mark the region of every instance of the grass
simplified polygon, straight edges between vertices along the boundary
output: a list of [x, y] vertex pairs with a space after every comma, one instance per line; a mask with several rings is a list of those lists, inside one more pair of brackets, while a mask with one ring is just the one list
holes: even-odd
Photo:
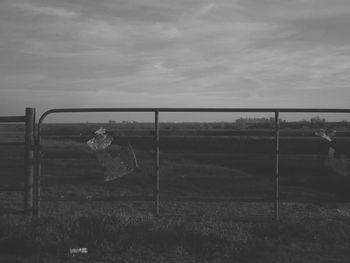
[[[288, 221], [279, 223], [255, 222], [214, 221], [207, 218], [196, 219], [180, 218], [155, 218], [150, 215], [135, 215], [122, 213], [111, 215], [67, 215], [58, 217], [44, 216], [40, 218], [26, 219], [13, 217], [5, 223], [2, 217], [0, 228], [1, 233], [0, 252], [3, 262], [79, 262], [83, 261], [88, 262], [331, 262], [347, 262], [350, 248], [350, 221], [334, 220], [313, 220], [307, 219]], [[89, 254], [73, 255], [69, 253], [69, 248], [87, 248]]]
[[[42, 214], [40, 218], [31, 218], [9, 213], [0, 213], [0, 262], [282, 262], [347, 262], [350, 257], [350, 208], [348, 189], [349, 179], [338, 177], [323, 168], [319, 160], [313, 155], [301, 155], [293, 158], [285, 155], [281, 159], [281, 202], [279, 207], [281, 222], [273, 222], [273, 159], [271, 155], [252, 154], [210, 153], [203, 151], [161, 151], [161, 217], [153, 216], [154, 153], [151, 149], [135, 148], [140, 167], [136, 172], [109, 183], [103, 182], [103, 172], [93, 154], [85, 144], [67, 140], [46, 140], [44, 146], [42, 193]], [[15, 193], [0, 193], [0, 201], [2, 209], [14, 210], [22, 207], [23, 194]], [[20, 149], [1, 148], [0, 155], [15, 163]], [[87, 248], [88, 254], [69, 254], [70, 248]], [[9, 176], [21, 178], [19, 174], [5, 171], [1, 180], [9, 181]], [[114, 144], [110, 150], [114, 155], [119, 149]]]

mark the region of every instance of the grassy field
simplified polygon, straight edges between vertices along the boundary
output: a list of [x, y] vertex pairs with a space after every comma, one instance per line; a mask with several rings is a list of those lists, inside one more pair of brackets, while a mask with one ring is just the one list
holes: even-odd
[[[317, 138], [301, 137], [297, 139], [285, 138], [282, 144], [280, 190], [280, 223], [273, 222], [273, 198], [274, 194], [273, 171], [274, 159], [272, 154], [273, 142], [271, 138], [253, 137], [202, 136], [197, 138], [176, 136], [161, 139], [160, 217], [155, 217], [153, 212], [154, 154], [151, 138], [147, 136], [124, 134], [124, 142], [116, 140], [117, 143], [132, 142], [139, 162], [139, 169], [131, 174], [111, 182], [103, 182], [103, 171], [92, 152], [84, 142], [94, 134], [89, 130], [82, 132], [80, 128], [43, 141], [42, 213], [40, 218], [28, 218], [13, 212], [23, 208], [23, 194], [12, 192], [0, 193], [0, 262], [310, 262], [350, 262], [350, 178], [338, 176], [322, 165], [325, 149]], [[0, 148], [1, 164], [23, 162], [23, 148], [7, 146]], [[3, 186], [23, 184], [22, 170], [2, 170], [0, 179]], [[3, 134], [12, 135], [11, 139], [21, 140], [20, 129], [12, 133], [3, 128]], [[88, 254], [70, 254], [71, 248], [87, 248]], [[109, 150], [114, 156], [118, 150], [118, 146], [112, 145]], [[348, 145], [347, 139], [343, 138], [342, 145]]]

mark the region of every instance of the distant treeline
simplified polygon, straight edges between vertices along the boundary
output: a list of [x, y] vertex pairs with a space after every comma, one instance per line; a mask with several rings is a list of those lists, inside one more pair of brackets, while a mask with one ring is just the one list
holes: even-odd
[[[274, 130], [274, 119], [260, 118], [241, 118], [231, 122], [163, 122], [159, 123], [160, 130], [173, 132], [176, 131], [186, 131], [195, 130], [198, 132], [207, 131], [204, 133], [210, 135], [210, 131], [215, 130], [225, 131], [229, 134], [233, 130], [244, 130], [255, 129], [264, 130], [262, 129], [270, 130]], [[154, 130], [154, 123], [144, 122], [134, 122], [124, 121], [119, 123], [111, 120], [107, 123], [83, 123], [61, 124], [57, 123], [53, 124], [44, 124], [42, 129], [48, 132], [54, 129], [61, 132], [71, 134], [72, 131], [79, 131], [84, 134], [88, 133], [95, 129], [97, 129], [102, 126], [107, 129], [115, 131], [118, 130]], [[310, 130], [311, 129], [326, 128], [339, 130], [350, 130], [350, 122], [346, 121], [334, 122], [328, 122], [324, 119], [317, 117], [315, 117], [308, 120], [290, 122], [280, 119], [280, 129]]]
[[[274, 130], [274, 118], [240, 118], [231, 122], [227, 121], [213, 122], [160, 122], [159, 124], [160, 130], [173, 132], [176, 131], [181, 131], [190, 132], [192, 129], [198, 132], [191, 132], [196, 134], [211, 135], [211, 131], [222, 131], [222, 135], [230, 135], [232, 130], [237, 130], [245, 132], [245, 130]], [[71, 134], [78, 132], [84, 134], [88, 134], [102, 126], [107, 129], [115, 131], [118, 130], [130, 131], [135, 130], [154, 130], [154, 122], [136, 122], [126, 121], [118, 122], [111, 120], [106, 123], [44, 123], [41, 129], [47, 133]], [[330, 122], [317, 116], [311, 118], [308, 120], [305, 119], [300, 121], [288, 121], [281, 119], [279, 121], [280, 128], [285, 129], [304, 130], [304, 131], [321, 128], [337, 129], [337, 131], [350, 130], [350, 122], [346, 121]], [[0, 124], [0, 131], [10, 130], [13, 131], [19, 130], [23, 131], [24, 125], [22, 124]]]

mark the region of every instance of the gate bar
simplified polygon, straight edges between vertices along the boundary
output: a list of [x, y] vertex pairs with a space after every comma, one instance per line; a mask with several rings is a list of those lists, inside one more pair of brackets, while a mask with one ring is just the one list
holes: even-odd
[[155, 213], [158, 217], [160, 212], [159, 210], [160, 194], [160, 180], [159, 175], [160, 177], [160, 171], [159, 148], [160, 137], [159, 128], [159, 112], [157, 111], [155, 111], [155, 197]]
[[26, 116], [1, 116], [0, 119], [0, 123], [8, 123], [25, 122], [26, 120]]
[[278, 221], [279, 219], [279, 172], [279, 112], [277, 111], [275, 111], [275, 158], [275, 166], [274, 185], [274, 191], [275, 195], [274, 202], [274, 213], [275, 221]]
[[66, 113], [81, 112], [79, 113], [88, 112], [156, 112], [154, 111], [163, 112], [270, 112], [272, 113], [276, 111], [280, 112], [295, 113], [350, 113], [350, 109], [343, 109], [337, 108], [331, 109], [323, 108], [60, 108], [56, 109], [52, 109], [45, 112], [41, 117], [39, 121], [40, 123], [48, 115], [54, 113]]
[[26, 169], [25, 174], [25, 184], [24, 205], [24, 209], [25, 213], [31, 216], [33, 213], [33, 195], [34, 173], [34, 168], [35, 162], [34, 164], [35, 156], [34, 150], [35, 142], [35, 108], [26, 108], [26, 113], [25, 136], [25, 141], [26, 145], [25, 156]]
[[34, 187], [34, 193], [33, 208], [33, 212], [34, 216], [40, 216], [40, 210], [41, 182], [41, 162], [42, 158], [41, 151], [41, 133], [40, 128], [41, 130], [41, 124], [40, 119], [37, 128], [37, 130], [35, 146], [35, 166]]

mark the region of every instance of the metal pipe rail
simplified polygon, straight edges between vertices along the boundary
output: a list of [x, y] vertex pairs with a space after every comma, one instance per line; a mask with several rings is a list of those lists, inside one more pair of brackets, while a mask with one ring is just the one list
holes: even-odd
[[118, 112], [153, 112], [155, 115], [154, 119], [155, 141], [154, 148], [155, 146], [155, 179], [154, 192], [155, 214], [159, 215], [160, 211], [159, 210], [160, 203], [159, 194], [160, 186], [159, 181], [160, 175], [159, 164], [159, 141], [160, 137], [159, 128], [159, 114], [163, 112], [172, 113], [176, 112], [195, 113], [226, 113], [243, 112], [266, 113], [275, 113], [275, 127], [274, 131], [275, 143], [275, 158], [274, 181], [274, 217], [277, 222], [279, 218], [278, 204], [279, 200], [279, 185], [278, 181], [279, 177], [279, 113], [350, 113], [350, 109], [338, 109], [316, 108], [59, 108], [49, 110], [43, 113], [39, 120], [36, 141], [36, 146], [35, 150], [37, 158], [36, 159], [35, 191], [34, 200], [34, 213], [39, 216], [40, 206], [40, 192], [41, 170], [41, 157], [40, 152], [42, 123], [48, 115], [56, 113], [95, 113]]
[[26, 122], [26, 116], [0, 116], [0, 123], [15, 123]]

